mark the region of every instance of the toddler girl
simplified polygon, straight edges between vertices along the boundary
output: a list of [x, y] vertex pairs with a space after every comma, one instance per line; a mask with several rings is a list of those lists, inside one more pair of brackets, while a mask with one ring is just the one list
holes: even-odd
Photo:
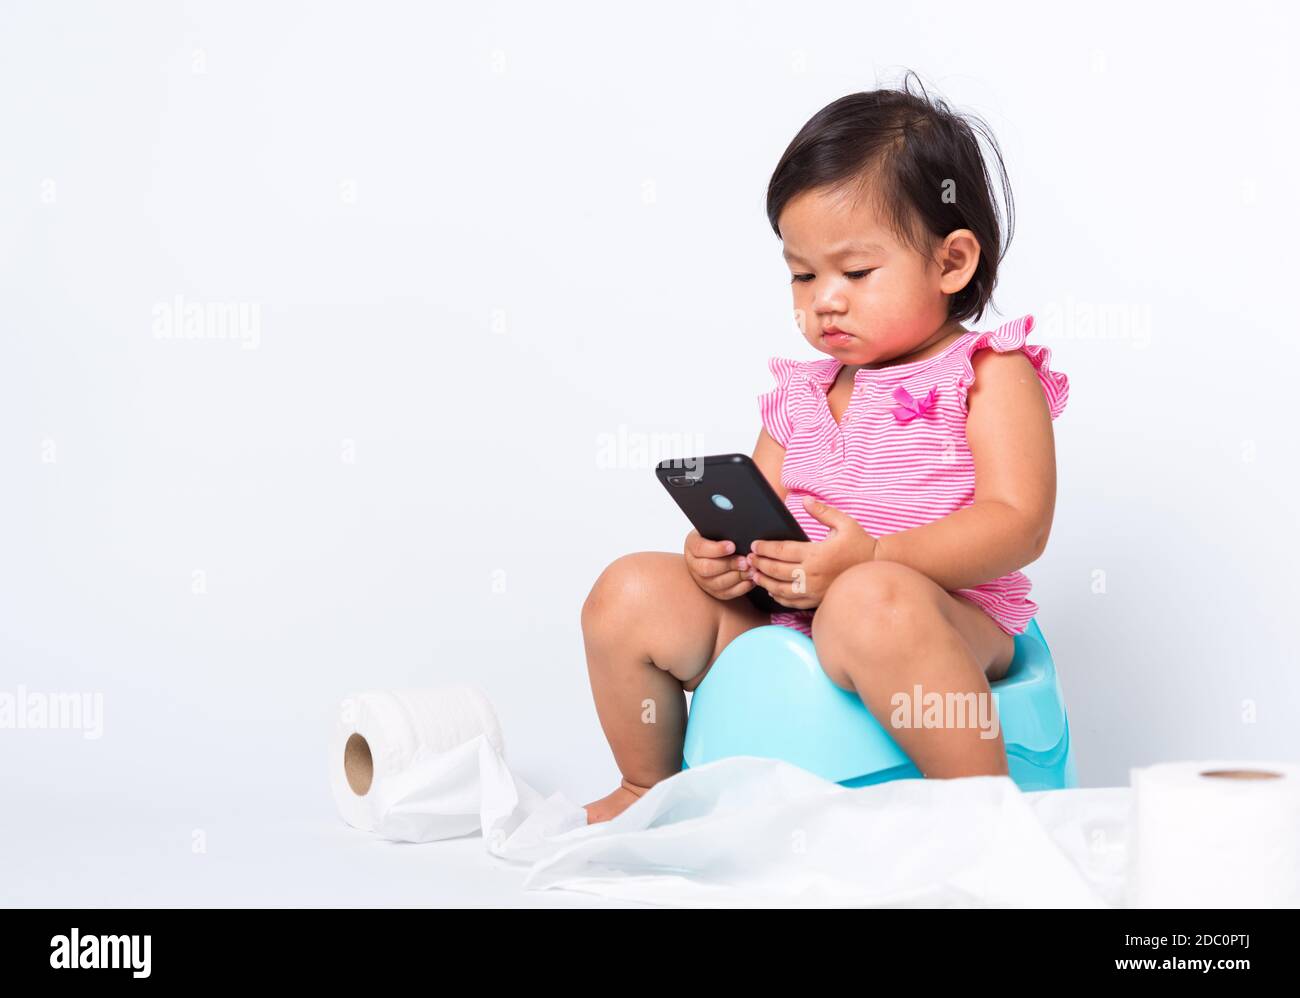
[[[961, 325], [985, 313], [1014, 224], [1014, 209], [997, 145], [988, 131], [906, 84], [900, 89], [853, 94], [834, 101], [809, 120], [782, 155], [768, 187], [767, 211], [790, 271], [796, 322], [805, 340], [826, 357], [811, 361], [771, 358], [775, 387], [759, 396], [760, 434], [752, 457], [804, 529], [808, 542], [757, 541], [749, 552], [688, 533], [682, 554], [639, 552], [612, 561], [597, 580], [581, 611], [584, 641], [595, 706], [623, 778], [616, 791], [587, 805], [588, 822], [611, 819], [656, 783], [681, 770], [687, 693], [697, 687], [727, 643], [746, 630], [772, 622], [809, 634], [830, 680], [858, 695], [927, 778], [1008, 773], [1004, 743], [984, 726], [910, 727], [891, 723], [901, 696], [984, 697], [1012, 663], [1014, 640], [1037, 611], [1021, 568], [1040, 556], [1048, 540], [1055, 500], [1055, 461], [1052, 425], [1067, 401], [1068, 379], [1049, 368], [1049, 349], [1029, 343], [1031, 314], [976, 332]], [[1007, 207], [1007, 242], [975, 131], [980, 127], [996, 158]], [[787, 610], [767, 615], [744, 595], [759, 585]]]

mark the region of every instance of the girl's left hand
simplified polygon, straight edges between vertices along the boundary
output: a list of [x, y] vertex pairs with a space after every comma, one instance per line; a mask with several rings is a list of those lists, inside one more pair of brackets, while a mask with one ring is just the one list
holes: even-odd
[[831, 528], [825, 539], [817, 542], [781, 541], [755, 541], [751, 547], [749, 577], [770, 593], [776, 602], [794, 609], [813, 609], [819, 605], [833, 580], [850, 566], [874, 559], [877, 540], [849, 515], [809, 496], [804, 496], [804, 505], [810, 514]]

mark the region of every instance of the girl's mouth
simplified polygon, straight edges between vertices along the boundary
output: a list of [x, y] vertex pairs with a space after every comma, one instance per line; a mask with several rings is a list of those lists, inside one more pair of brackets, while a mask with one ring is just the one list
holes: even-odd
[[822, 334], [823, 341], [832, 346], [841, 346], [846, 345], [852, 342], [854, 338], [852, 335], [833, 329], [829, 329]]

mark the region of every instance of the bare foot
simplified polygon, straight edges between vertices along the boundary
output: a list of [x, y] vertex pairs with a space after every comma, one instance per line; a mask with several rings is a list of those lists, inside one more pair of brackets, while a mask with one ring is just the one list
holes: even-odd
[[607, 821], [619, 815], [644, 794], [649, 788], [637, 786], [624, 779], [615, 791], [603, 798], [585, 805], [588, 824]]

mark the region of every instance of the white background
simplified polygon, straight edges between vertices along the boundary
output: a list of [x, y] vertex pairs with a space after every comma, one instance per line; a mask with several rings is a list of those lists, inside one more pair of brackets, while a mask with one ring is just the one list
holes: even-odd
[[[1231, 12], [1099, 3], [1072, 15], [1031, 4], [689, 3], [685, 4], [6, 4], [0, 16], [0, 689], [103, 695], [103, 737], [74, 730], [0, 730], [0, 901], [103, 904], [382, 900], [423, 904], [460, 895], [445, 875], [419, 879], [382, 849], [339, 825], [326, 784], [325, 740], [338, 700], [352, 690], [477, 682], [498, 708], [512, 766], [535, 786], [585, 803], [619, 780], [590, 697], [579, 627], [580, 606], [601, 567], [627, 550], [679, 550], [686, 524], [651, 475], [659, 457], [752, 450], [770, 355], [815, 358], [792, 323], [788, 274], [764, 212], [765, 187], [781, 151], [811, 114], [844, 93], [895, 83], [909, 67], [959, 109], [983, 115], [1000, 141], [1016, 197], [1017, 229], [984, 330], [1028, 312], [1072, 389], [1057, 430], [1059, 498], [1048, 552], [1027, 570], [1065, 689], [1082, 785], [1126, 785], [1129, 767], [1187, 757], [1296, 758], [1294, 375], [1300, 367], [1293, 319], [1295, 18], [1280, 5], [1235, 4]], [[154, 309], [184, 301], [257, 306], [261, 323], [255, 349], [229, 339], [158, 339]], [[478, 856], [479, 840], [435, 846]], [[464, 898], [495, 899], [480, 882]]]

